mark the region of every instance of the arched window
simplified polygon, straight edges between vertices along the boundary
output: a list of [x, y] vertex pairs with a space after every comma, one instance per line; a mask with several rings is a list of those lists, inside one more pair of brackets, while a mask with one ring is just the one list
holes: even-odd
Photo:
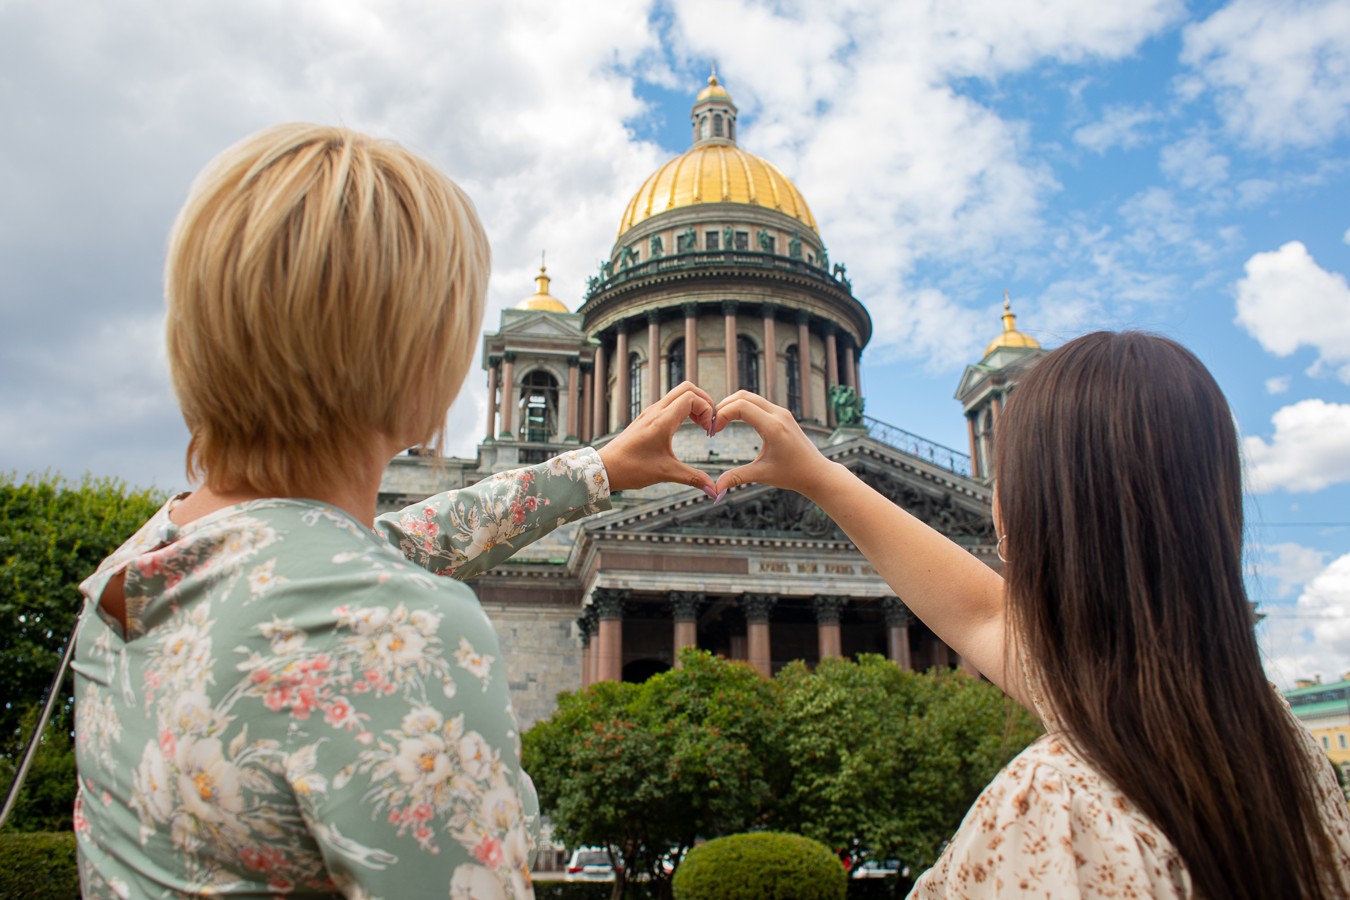
[[713, 133], [714, 137], [721, 137], [724, 135], [723, 118], [721, 114], [715, 114], [713, 121]]
[[738, 336], [737, 341], [737, 369], [739, 389], [759, 393], [759, 365], [757, 349], [752, 340], [745, 336]]
[[788, 347], [785, 354], [786, 364], [787, 407], [794, 417], [800, 419], [802, 415], [802, 402], [800, 375], [800, 357], [798, 348], [795, 344]]
[[641, 411], [643, 402], [641, 358], [637, 352], [630, 352], [628, 362], [629, 400], [628, 421], [635, 419]]
[[685, 380], [685, 340], [681, 338], [674, 341], [670, 346], [668, 352], [668, 387], [673, 388]]
[[519, 438], [527, 442], [548, 442], [552, 440], [556, 430], [559, 389], [556, 379], [545, 370], [535, 370], [528, 373], [521, 381], [519, 405], [521, 410], [519, 421]]
[[707, 139], [709, 136], [709, 123], [706, 114], [699, 118], [699, 139]]
[[727, 121], [728, 136], [731, 140], [735, 140], [735, 120], [729, 117]]

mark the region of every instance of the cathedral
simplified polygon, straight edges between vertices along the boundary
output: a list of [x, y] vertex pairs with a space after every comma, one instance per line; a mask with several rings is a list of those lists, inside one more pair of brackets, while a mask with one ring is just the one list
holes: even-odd
[[[714, 74], [697, 97], [691, 111], [692, 145], [645, 180], [622, 212], [615, 241], [575, 312], [550, 293], [550, 277], [541, 265], [534, 293], [503, 313], [497, 330], [484, 336], [482, 352], [489, 402], [477, 459], [432, 460], [413, 451], [390, 462], [381, 484], [382, 512], [584, 445], [601, 445], [671, 387], [690, 379], [718, 398], [742, 388], [789, 408], [825, 454], [992, 566], [998, 567], [988, 487], [994, 432], [1003, 403], [1021, 373], [1043, 353], [1036, 341], [1018, 330], [1006, 297], [1002, 328], [978, 363], [968, 366], [956, 392], [969, 426], [970, 454], [963, 454], [865, 416], [860, 364], [873, 327], [840, 262], [833, 262], [804, 196], [775, 166], [737, 145], [737, 106]], [[694, 487], [664, 485], [614, 495], [612, 510], [559, 529], [471, 582], [501, 638], [515, 708], [524, 728], [553, 712], [557, 694], [603, 680], [640, 681], [675, 665], [678, 651], [692, 645], [747, 662], [768, 675], [792, 660], [879, 653], [913, 670], [963, 665], [961, 660], [911, 613], [829, 518], [797, 494], [759, 485], [741, 485], [716, 506]], [[735, 422], [715, 438], [688, 422], [674, 437], [676, 455], [712, 475], [754, 459], [759, 439], [751, 428]]]

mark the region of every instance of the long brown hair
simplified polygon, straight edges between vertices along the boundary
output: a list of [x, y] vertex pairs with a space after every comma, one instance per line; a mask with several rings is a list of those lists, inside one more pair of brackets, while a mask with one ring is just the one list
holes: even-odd
[[1072, 341], [1042, 359], [1013, 393], [998, 430], [996, 470], [1004, 543], [1011, 636], [1034, 684], [1074, 746], [1166, 833], [1183, 857], [1198, 895], [1213, 898], [1327, 897], [1328, 879], [1343, 886], [1317, 805], [1314, 762], [1263, 673], [1242, 575], [1242, 479], [1236, 430], [1227, 402], [1212, 376], [1194, 355], [1172, 340], [1141, 333], [1093, 333]]

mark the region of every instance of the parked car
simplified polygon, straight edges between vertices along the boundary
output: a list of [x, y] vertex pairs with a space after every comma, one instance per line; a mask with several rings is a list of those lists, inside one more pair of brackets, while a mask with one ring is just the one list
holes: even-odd
[[899, 873], [900, 865], [898, 860], [882, 860], [869, 859], [856, 866], [850, 873], [852, 878], [866, 879], [890, 877]]
[[599, 847], [585, 847], [574, 850], [566, 868], [568, 881], [612, 881], [615, 874], [608, 849]]

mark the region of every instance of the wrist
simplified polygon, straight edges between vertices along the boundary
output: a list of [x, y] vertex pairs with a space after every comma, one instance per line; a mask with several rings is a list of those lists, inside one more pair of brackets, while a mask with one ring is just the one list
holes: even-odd
[[824, 508], [828, 500], [837, 495], [841, 487], [856, 480], [856, 476], [848, 469], [838, 462], [822, 460], [820, 465], [812, 467], [808, 477], [803, 480], [797, 488], [798, 492], [817, 505]]

